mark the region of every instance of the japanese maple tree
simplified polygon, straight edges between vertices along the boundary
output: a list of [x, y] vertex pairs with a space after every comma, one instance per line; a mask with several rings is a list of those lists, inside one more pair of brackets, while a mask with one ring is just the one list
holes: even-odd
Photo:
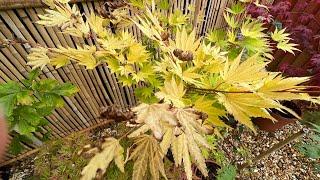
[[[276, 29], [270, 34], [265, 33], [264, 21], [248, 16], [245, 7], [247, 0], [233, 5], [223, 14], [228, 26], [224, 31], [217, 29], [200, 38], [196, 33], [196, 24], [190, 24], [194, 17], [180, 12], [167, 16], [161, 10], [169, 7], [165, 1], [144, 0], [118, 1], [109, 1], [101, 9], [98, 15], [93, 13], [89, 16], [83, 16], [75, 5], [70, 6], [67, 0], [46, 0], [52, 9], [48, 9], [45, 14], [39, 15], [40, 19], [37, 23], [46, 26], [59, 26], [63, 33], [67, 33], [73, 36], [92, 38], [97, 42], [97, 46], [60, 47], [54, 48], [34, 47], [28, 57], [30, 66], [43, 68], [49, 63], [59, 68], [68, 64], [72, 61], [84, 66], [88, 69], [92, 69], [101, 64], [106, 64], [123, 86], [131, 86], [143, 82], [144, 86], [135, 90], [140, 101], [139, 105], [131, 109], [135, 116], [131, 121], [135, 127], [119, 138], [113, 137], [107, 137], [96, 154], [82, 172], [82, 179], [94, 179], [96, 175], [105, 173], [110, 163], [114, 162], [120, 171], [124, 171], [127, 162], [133, 161], [133, 179], [142, 179], [151, 176], [152, 179], [167, 178], [164, 169], [163, 158], [170, 148], [173, 155], [175, 166], [183, 166], [187, 179], [192, 180], [192, 171], [191, 166], [193, 162], [205, 177], [208, 173], [202, 150], [212, 148], [206, 139], [206, 135], [216, 132], [223, 128], [230, 128], [220, 118], [228, 118], [231, 114], [239, 122], [255, 132], [255, 128], [250, 117], [263, 117], [273, 119], [269, 110], [273, 108], [284, 110], [299, 118], [295, 112], [281, 104], [281, 100], [304, 100], [319, 104], [319, 97], [314, 97], [305, 92], [306, 86], [300, 85], [310, 79], [306, 77], [284, 77], [280, 72], [270, 72], [266, 70], [266, 65], [273, 59], [272, 50], [274, 46], [285, 51], [292, 53], [297, 50], [296, 45], [290, 41], [290, 34], [280, 29]], [[133, 25], [143, 32], [144, 38], [137, 40], [126, 28]], [[124, 149], [121, 145], [121, 141], [125, 138], [132, 139], [133, 143], [130, 148]], [[256, 6], [264, 6], [255, 2]]]

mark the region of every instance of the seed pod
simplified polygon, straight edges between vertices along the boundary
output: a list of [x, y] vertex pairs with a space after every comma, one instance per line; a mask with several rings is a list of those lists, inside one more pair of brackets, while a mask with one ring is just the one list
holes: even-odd
[[174, 55], [179, 58], [183, 52], [183, 50], [179, 49], [175, 49], [173, 52]]
[[161, 36], [162, 41], [167, 41], [169, 37], [169, 33], [167, 32], [162, 32], [160, 36]]
[[118, 107], [114, 106], [109, 106], [107, 107], [103, 107], [101, 111], [100, 116], [102, 118], [108, 119], [112, 119], [118, 122], [125, 121], [127, 121], [134, 118], [135, 116], [135, 114], [131, 111], [125, 111]]
[[179, 58], [180, 60], [185, 61], [192, 61], [193, 59], [193, 53], [190, 51], [185, 51], [187, 52], [183, 52]]

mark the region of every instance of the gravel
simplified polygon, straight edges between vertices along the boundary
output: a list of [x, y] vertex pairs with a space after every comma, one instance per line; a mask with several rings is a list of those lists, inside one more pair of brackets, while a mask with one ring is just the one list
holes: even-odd
[[[314, 164], [318, 163], [319, 165], [320, 162], [303, 156], [294, 146], [299, 141], [307, 139], [309, 131], [303, 137], [290, 143], [247, 168], [242, 170], [237, 177], [238, 179], [267, 180], [311, 180], [320, 179], [320, 173], [314, 171]], [[249, 131], [245, 131], [241, 133], [237, 130], [231, 131], [222, 144], [220, 144], [220, 148], [226, 153], [228, 158], [235, 164], [240, 165], [249, 161], [261, 153], [264, 152], [289, 136], [305, 128], [297, 122], [297, 123], [288, 125], [280, 130], [273, 133], [270, 133], [262, 131], [258, 131], [257, 135]], [[245, 154], [241, 151], [247, 152]]]

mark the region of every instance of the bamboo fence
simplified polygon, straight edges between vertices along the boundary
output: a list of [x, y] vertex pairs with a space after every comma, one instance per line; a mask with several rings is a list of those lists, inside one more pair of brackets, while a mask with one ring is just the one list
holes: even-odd
[[[136, 98], [134, 96], [134, 87], [123, 87], [118, 83], [116, 75], [111, 73], [106, 65], [100, 65], [93, 70], [87, 70], [83, 67], [73, 63], [65, 67], [56, 69], [51, 66], [45, 67], [40, 75], [40, 79], [53, 78], [61, 82], [71, 82], [77, 86], [81, 90], [74, 97], [64, 98], [65, 106], [53, 112], [53, 114], [47, 117], [50, 124], [43, 129], [45, 133], [50, 130], [52, 134], [51, 138], [59, 138], [64, 137], [70, 134], [96, 125], [105, 121], [98, 118], [100, 108], [104, 106], [114, 105], [118, 105], [123, 108], [131, 107], [137, 104]], [[27, 64], [27, 57], [31, 47], [39, 45], [46, 47], [68, 46], [72, 47], [97, 44], [93, 39], [85, 39], [74, 37], [61, 33], [60, 29], [55, 27], [44, 27], [35, 23], [39, 19], [37, 14], [43, 14], [46, 7], [41, 0], [0, 0], [0, 42], [7, 39], [12, 39], [15, 37], [28, 41], [28, 44], [15, 44], [9, 47], [0, 49], [0, 84], [12, 80], [19, 81], [23, 80], [31, 70]], [[195, 19], [191, 22], [196, 22], [197, 32], [199, 36], [215, 28], [223, 27], [224, 23], [222, 14], [225, 8], [232, 0], [170, 0], [170, 7], [166, 14], [173, 13], [177, 8], [186, 13], [190, 10], [186, 9], [190, 5], [196, 5], [197, 10], [194, 15], [204, 17], [203, 21]], [[92, 12], [96, 12], [103, 0], [71, 0], [71, 3], [76, 3], [79, 8], [84, 14], [88, 15]], [[33, 151], [43, 143], [36, 141], [32, 144], [24, 144], [26, 149], [20, 155]], [[137, 39], [140, 39], [142, 34], [135, 26], [127, 29], [134, 34]], [[17, 157], [7, 153], [1, 164], [3, 164]], [[44, 134], [38, 133], [34, 137], [40, 137]]]

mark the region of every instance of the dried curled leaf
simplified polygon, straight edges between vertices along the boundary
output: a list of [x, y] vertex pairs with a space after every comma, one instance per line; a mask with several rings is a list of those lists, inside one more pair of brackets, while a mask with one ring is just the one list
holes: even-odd
[[146, 173], [148, 166], [149, 168], [150, 174], [152, 179], [159, 180], [160, 178], [160, 174], [166, 179], [167, 179], [164, 168], [163, 159], [163, 154], [158, 142], [153, 136], [147, 135], [144, 135], [137, 137], [134, 144], [136, 146], [129, 158], [129, 160], [134, 160], [133, 172], [132, 179], [135, 180], [140, 180], [146, 178]]
[[97, 171], [99, 171], [103, 174], [105, 173], [107, 168], [113, 159], [115, 163], [118, 168], [119, 168], [121, 172], [124, 172], [124, 160], [123, 153], [124, 151], [122, 147], [117, 139], [110, 137], [112, 138], [106, 138], [104, 143], [102, 145], [102, 151], [96, 154], [90, 161], [86, 167], [82, 170], [81, 175], [82, 175], [81, 180], [90, 180], [95, 178], [97, 173]]

